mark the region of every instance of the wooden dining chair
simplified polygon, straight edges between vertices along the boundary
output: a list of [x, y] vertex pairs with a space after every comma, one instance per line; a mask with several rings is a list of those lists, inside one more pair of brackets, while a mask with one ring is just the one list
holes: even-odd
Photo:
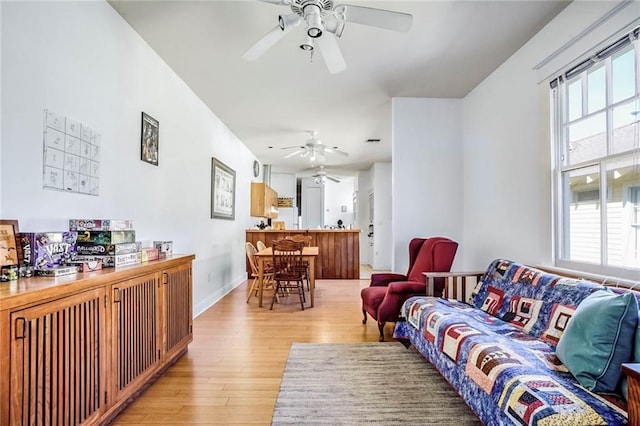
[[[258, 290], [259, 272], [257, 264], [257, 260], [255, 257], [255, 253], [259, 250], [250, 242], [246, 242], [245, 247], [246, 254], [250, 264], [251, 270], [251, 278], [253, 279], [251, 285], [246, 302], [248, 303], [251, 297], [251, 293], [255, 291], [255, 295], [257, 296]], [[271, 266], [266, 266], [266, 267], [263, 273], [263, 286], [271, 286], [273, 281], [273, 271]]]
[[[294, 241], [303, 243], [305, 247], [311, 246], [311, 242], [313, 237], [310, 235], [294, 234], [284, 238]], [[307, 290], [310, 290], [309, 266], [309, 261], [303, 260], [304, 268], [305, 278], [307, 285]]]
[[279, 291], [289, 293], [294, 291], [298, 293], [302, 310], [304, 310], [305, 295], [304, 294], [304, 265], [302, 259], [302, 252], [304, 244], [300, 242], [293, 241], [289, 239], [272, 241], [273, 257], [273, 279], [275, 284], [274, 295], [271, 303], [270, 310], [272, 310]]
[[259, 239], [256, 243], [256, 247], [258, 251], [261, 251], [267, 248], [265, 244], [265, 243], [260, 240]]

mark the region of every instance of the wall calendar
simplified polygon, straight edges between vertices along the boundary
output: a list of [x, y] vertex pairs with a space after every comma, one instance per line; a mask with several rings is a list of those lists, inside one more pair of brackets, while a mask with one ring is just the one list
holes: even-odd
[[99, 183], [101, 148], [100, 134], [92, 128], [70, 118], [45, 109], [44, 114], [43, 155], [43, 188], [59, 190], [97, 196], [99, 195]]

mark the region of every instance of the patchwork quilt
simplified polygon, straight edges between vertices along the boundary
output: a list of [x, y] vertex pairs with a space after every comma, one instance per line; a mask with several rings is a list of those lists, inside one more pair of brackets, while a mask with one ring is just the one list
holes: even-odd
[[594, 394], [581, 387], [555, 355], [555, 347], [569, 319], [580, 301], [602, 287], [594, 283], [563, 278], [505, 260], [495, 260], [474, 291], [470, 304], [435, 297], [412, 297], [404, 304], [401, 314], [407, 321], [396, 323], [394, 338], [410, 341], [442, 374], [486, 425], [627, 425], [626, 412], [602, 396]]

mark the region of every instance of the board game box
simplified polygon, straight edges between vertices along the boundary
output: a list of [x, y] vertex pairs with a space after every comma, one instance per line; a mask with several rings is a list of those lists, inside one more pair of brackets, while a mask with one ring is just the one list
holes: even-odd
[[75, 259], [76, 255], [76, 250], [77, 232], [70, 231], [66, 232], [21, 233], [20, 234], [20, 242], [23, 254], [23, 264], [32, 266], [36, 269], [44, 269], [51, 268], [66, 264]]
[[135, 252], [137, 253], [132, 253], [112, 256], [108, 256], [92, 255], [93, 256], [81, 255], [77, 256], [74, 263], [83, 263], [95, 261], [102, 261], [102, 268], [112, 267], [116, 267], [137, 264], [141, 264], [141, 256], [140, 252]]
[[107, 244], [135, 243], [135, 231], [131, 230], [125, 231], [84, 231], [78, 232], [78, 236], [77, 241], [84, 243]]
[[141, 251], [141, 242], [112, 244], [101, 244], [78, 242], [77, 245], [77, 255], [108, 255], [112, 256], [116, 255], [133, 253]]
[[165, 256], [169, 256], [173, 254], [173, 242], [171, 241], [154, 241], [153, 243], [153, 247], [154, 247], [162, 254], [163, 252]]
[[59, 266], [51, 268], [41, 269], [35, 269], [35, 275], [39, 276], [56, 277], [67, 275], [74, 274], [78, 272], [78, 267], [73, 265], [71, 266]]
[[159, 253], [158, 249], [151, 247], [145, 247], [141, 249], [141, 258], [142, 262], [145, 262], [159, 259]]
[[98, 219], [97, 219], [69, 219], [69, 229], [72, 231], [108, 231], [129, 230], [133, 230], [133, 221], [129, 220]]

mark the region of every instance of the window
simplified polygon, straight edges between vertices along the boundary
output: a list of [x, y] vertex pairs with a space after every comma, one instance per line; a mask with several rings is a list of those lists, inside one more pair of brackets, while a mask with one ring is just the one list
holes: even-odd
[[639, 32], [638, 28], [566, 72], [551, 82], [552, 115], [555, 152], [555, 229], [556, 265], [609, 274], [637, 278], [640, 267], [640, 44], [637, 40]]

